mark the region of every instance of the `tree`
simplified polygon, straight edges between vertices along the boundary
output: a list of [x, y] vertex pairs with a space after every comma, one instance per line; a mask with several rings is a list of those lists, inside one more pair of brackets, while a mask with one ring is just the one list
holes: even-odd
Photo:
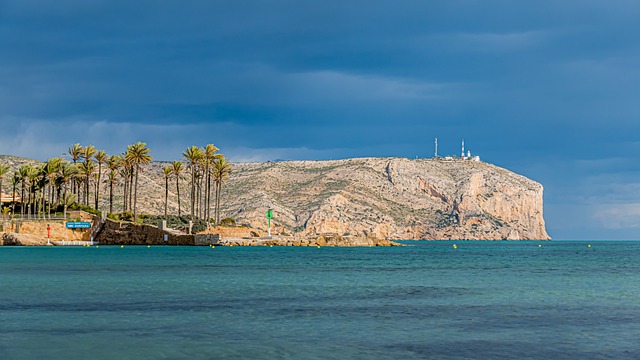
[[63, 190], [62, 200], [63, 206], [63, 215], [66, 220], [66, 213], [68, 204], [69, 205], [68, 201], [70, 198], [73, 202], [76, 196], [68, 197], [68, 195], [75, 195], [73, 194], [67, 194], [67, 186], [69, 181], [73, 180], [78, 172], [78, 168], [75, 164], [71, 164], [67, 162], [63, 162], [61, 166], [60, 174], [59, 176], [62, 182]]
[[66, 220], [67, 208], [72, 204], [76, 201], [76, 195], [71, 193], [68, 193], [64, 195], [62, 200], [63, 204], [63, 216]]
[[181, 205], [180, 207], [181, 201], [180, 196], [179, 185], [179, 181], [183, 167], [183, 163], [179, 161], [173, 161], [172, 164], [172, 169], [173, 173], [176, 177], [176, 186], [178, 201], [178, 217], [182, 216], [181, 215]]
[[[84, 159], [85, 168], [84, 169], [88, 171], [84, 172], [85, 176], [85, 205], [89, 207], [89, 200], [90, 178], [95, 170], [95, 166], [91, 166], [88, 164], [93, 164], [92, 158], [96, 152], [94, 145], [90, 145], [83, 148], [82, 156]], [[88, 172], [89, 169], [93, 171]]]
[[109, 171], [107, 175], [107, 179], [109, 183], [109, 213], [113, 213], [113, 186], [116, 181], [118, 173], [118, 169], [120, 168], [122, 162], [122, 158], [117, 155], [112, 155], [106, 160], [106, 164]]
[[85, 192], [84, 197], [85, 195], [85, 205], [88, 206], [89, 190], [89, 185], [91, 177], [95, 171], [95, 164], [92, 160], [87, 162], [79, 163], [77, 166], [79, 175], [84, 183]]
[[40, 175], [42, 174], [42, 167], [29, 167], [29, 172], [27, 173], [27, 177], [29, 184], [29, 208], [28, 206], [29, 212], [29, 218], [31, 218], [31, 214], [37, 215], [37, 192], [39, 189], [40, 182], [39, 184]]
[[215, 217], [215, 221], [217, 225], [220, 220], [220, 200], [222, 185], [227, 179], [232, 170], [231, 164], [225, 157], [221, 155], [214, 163], [214, 178], [216, 185], [216, 196]]
[[168, 200], [169, 182], [169, 178], [172, 173], [173, 175], [173, 167], [170, 165], [168, 165], [163, 168], [163, 172], [165, 177], [165, 207], [164, 211], [165, 221], [169, 220], [168, 219]]
[[152, 158], [150, 155], [150, 151], [146, 144], [146, 143], [139, 142], [128, 146], [125, 156], [133, 165], [135, 169], [134, 202], [134, 223], [137, 219], [137, 197], [138, 179], [140, 171], [140, 166], [145, 165], [151, 162]]
[[25, 205], [29, 201], [25, 202], [25, 190], [27, 183], [28, 179], [28, 175], [31, 170], [32, 166], [28, 164], [24, 164], [19, 167], [18, 172], [20, 178], [21, 186], [21, 216], [24, 217], [25, 215], [25, 209], [26, 211]]
[[11, 209], [12, 219], [15, 214], [16, 192], [16, 190], [19, 183], [20, 185], [21, 179], [19, 173], [15, 172], [12, 178], [11, 179], [12, 189], [13, 187], [12, 196], [12, 207]]
[[205, 188], [205, 218], [208, 223], [210, 216], [210, 209], [211, 177], [211, 173], [210, 168], [216, 156], [216, 153], [219, 149], [215, 145], [211, 144], [207, 144], [204, 149], [205, 165], [205, 175], [206, 179]]
[[[83, 148], [80, 144], [76, 143], [69, 147], [68, 152], [72, 159], [74, 166], [75, 166], [77, 162], [80, 158], [83, 152]], [[75, 179], [76, 178], [72, 179], [72, 190], [74, 194], [78, 194], [78, 191]]]
[[0, 164], [0, 208], [2, 208], [2, 193], [3, 177], [8, 173], [9, 167], [8, 165], [4, 164]]
[[129, 179], [131, 176], [131, 163], [126, 159], [125, 154], [119, 155], [120, 168], [119, 173], [123, 180], [123, 212], [128, 211], [128, 202], [129, 204], [128, 197], [129, 191], [128, 187], [129, 183]]
[[96, 189], [95, 200], [95, 208], [98, 209], [99, 205], [99, 201], [100, 187], [101, 181], [102, 165], [106, 162], [107, 158], [107, 154], [104, 150], [100, 150], [95, 153], [94, 158], [98, 164], [98, 172]]
[[188, 161], [188, 166], [191, 172], [191, 218], [193, 222], [195, 219], [195, 205], [196, 195], [195, 191], [197, 167], [200, 162], [204, 157], [204, 151], [200, 148], [196, 146], [190, 146], [183, 154], [184, 158]]
[[62, 159], [58, 158], [50, 158], [45, 164], [43, 168], [43, 173], [46, 177], [47, 182], [45, 182], [45, 188], [43, 188], [43, 197], [46, 187], [46, 183], [50, 184], [49, 185], [49, 201], [48, 212], [50, 217], [51, 208], [51, 204], [53, 201], [53, 188], [55, 184], [55, 178], [58, 174], [60, 170], [61, 164]]

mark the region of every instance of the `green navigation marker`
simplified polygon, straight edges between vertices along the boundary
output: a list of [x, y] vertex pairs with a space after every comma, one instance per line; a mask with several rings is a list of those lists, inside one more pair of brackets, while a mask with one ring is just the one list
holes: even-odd
[[268, 220], [268, 236], [271, 236], [270, 229], [270, 222], [273, 217], [273, 213], [272, 209], [269, 209], [266, 213], [266, 217]]

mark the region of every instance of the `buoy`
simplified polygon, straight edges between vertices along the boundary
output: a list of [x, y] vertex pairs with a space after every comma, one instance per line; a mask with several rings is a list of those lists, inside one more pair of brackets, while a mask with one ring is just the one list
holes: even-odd
[[588, 244], [588, 248], [592, 247], [590, 246], [592, 245]]
[[273, 247], [273, 245], [270, 245], [270, 247]]
[[150, 245], [148, 245], [147, 248], [150, 248]]
[[122, 245], [119, 247], [124, 248], [124, 245]]
[[321, 248], [319, 244], [317, 247], [317, 248]]
[[457, 245], [455, 243], [453, 246], [454, 249], [457, 249]]
[[542, 245], [540, 244], [538, 244], [538, 247], [542, 247]]
[[216, 247], [213, 245], [211, 245], [212, 250], [214, 248]]

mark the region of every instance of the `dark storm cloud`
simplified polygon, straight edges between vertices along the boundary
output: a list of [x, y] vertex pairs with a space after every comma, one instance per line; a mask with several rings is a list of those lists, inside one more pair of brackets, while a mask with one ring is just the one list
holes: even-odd
[[[623, 237], [640, 227], [632, 218], [622, 221], [620, 214], [634, 214], [640, 196], [625, 191], [636, 187], [638, 140], [640, 48], [636, 40], [640, 28], [636, 20], [640, 5], [637, 1], [497, 1], [321, 1], [53, 1], [7, 0], [0, 2], [0, 152], [42, 158], [57, 155], [74, 142], [91, 143], [110, 152], [120, 152], [130, 141], [148, 141], [157, 159], [176, 159], [186, 146], [214, 142], [234, 160], [261, 160], [279, 158], [337, 158], [351, 156], [430, 156], [433, 137], [438, 136], [444, 153], [457, 153], [461, 136], [485, 159], [540, 180], [546, 187], [547, 216], [552, 237], [587, 236], [615, 223], [614, 236]], [[585, 216], [594, 219], [592, 229], [578, 231]]]

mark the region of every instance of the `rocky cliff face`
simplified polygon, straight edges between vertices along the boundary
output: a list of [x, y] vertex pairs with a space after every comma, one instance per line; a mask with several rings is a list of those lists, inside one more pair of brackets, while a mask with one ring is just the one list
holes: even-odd
[[399, 158], [366, 158], [334, 161], [302, 161], [235, 164], [232, 178], [225, 187], [223, 213], [258, 228], [266, 228], [264, 214], [268, 208], [274, 209], [277, 230], [287, 233], [315, 234], [328, 233], [362, 236], [374, 235], [381, 238], [410, 239], [548, 239], [543, 218], [543, 189], [540, 184], [509, 171], [486, 163], [458, 160], [411, 160]]

